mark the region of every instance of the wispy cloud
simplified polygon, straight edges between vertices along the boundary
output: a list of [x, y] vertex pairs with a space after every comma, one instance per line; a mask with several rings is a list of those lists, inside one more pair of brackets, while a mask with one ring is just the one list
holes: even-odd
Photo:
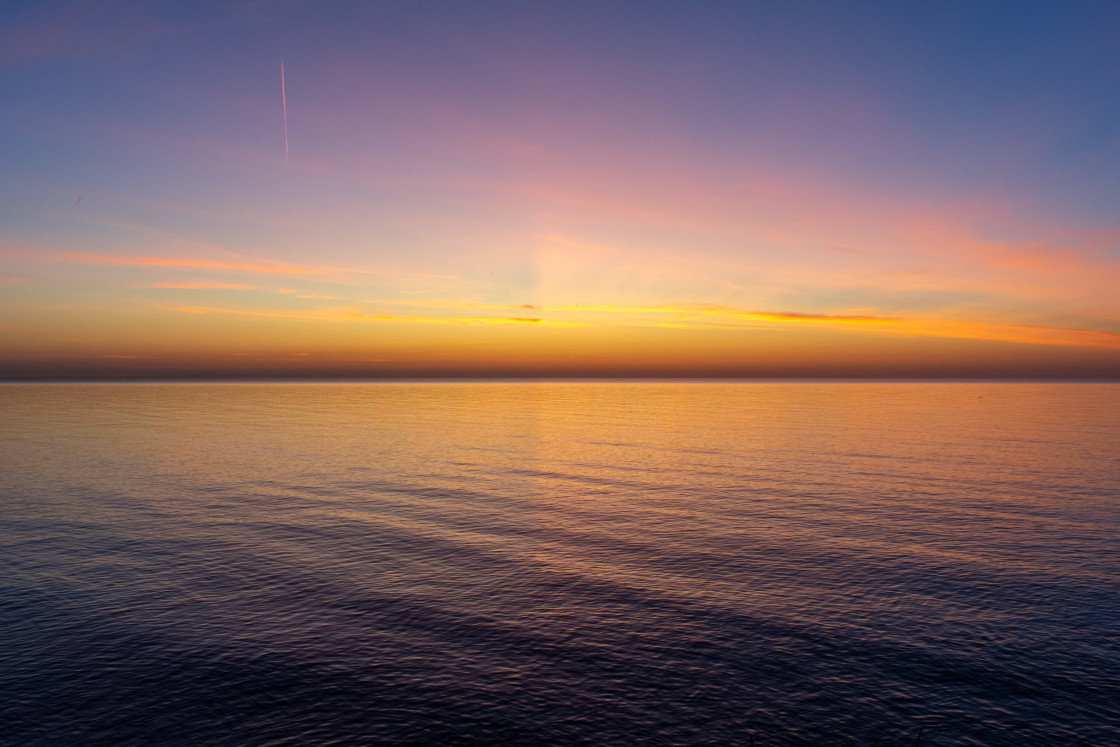
[[305, 312], [295, 311], [235, 309], [216, 307], [183, 306], [172, 309], [180, 312], [194, 314], [213, 314], [281, 319], [297, 319], [330, 322], [380, 322], [403, 323], [484, 325], [489, 324], [531, 324], [543, 326], [587, 326], [587, 322], [580, 322], [547, 320], [539, 317], [509, 316], [450, 316], [444, 317], [428, 316], [373, 314], [344, 309], [327, 309]]
[[[240, 259], [225, 259], [107, 254], [70, 251], [32, 251], [20, 249], [0, 248], [0, 255], [31, 262], [48, 262], [73, 264], [219, 271], [312, 278], [318, 281], [336, 283], [353, 283], [361, 277], [379, 277], [421, 280], [460, 280], [455, 275], [416, 272], [405, 269], [299, 265], [276, 260], [251, 257]], [[318, 297], [308, 293], [306, 297]]]
[[304, 299], [331, 300], [338, 300], [339, 296], [327, 295], [284, 288], [282, 289], [277, 289], [277, 293], [288, 295], [291, 295], [297, 298]]
[[543, 326], [588, 326], [588, 322], [580, 322], [549, 320], [537, 317], [427, 317], [361, 314], [356, 312], [349, 314], [351, 318], [373, 321], [444, 324], [533, 324]]
[[941, 321], [907, 320], [899, 330], [907, 333], [943, 337], [1011, 342], [1015, 343], [1111, 349], [1120, 350], [1120, 334], [1089, 330], [1025, 325], [997, 324], [963, 321]]
[[732, 328], [751, 321], [855, 326], [896, 335], [942, 337], [1034, 344], [1116, 349], [1120, 349], [1120, 334], [1083, 329], [995, 323], [964, 320], [835, 315], [788, 312], [761, 312], [722, 308], [690, 309], [686, 307], [666, 307], [660, 308], [626, 310], [630, 313], [676, 313], [678, 318], [667, 322], [658, 322], [658, 326], [669, 326], [677, 328]]
[[58, 261], [83, 264], [155, 267], [195, 268], [271, 274], [306, 275], [315, 275], [324, 274], [326, 270], [319, 268], [297, 266], [273, 261], [262, 261], [258, 263], [228, 262], [199, 259], [92, 254], [79, 252], [57, 252], [50, 256]]
[[598, 305], [562, 305], [506, 304], [455, 301], [439, 299], [423, 300], [408, 300], [394, 299], [371, 301], [371, 304], [437, 308], [506, 310], [532, 310], [548, 312], [596, 313], [638, 315], [714, 315], [767, 320], [817, 321], [847, 323], [892, 323], [899, 320], [891, 317], [795, 312], [750, 311], [722, 305], [698, 303], [648, 306]]
[[957, 338], [1038, 345], [1120, 349], [1120, 334], [1094, 330], [967, 320], [779, 311], [760, 311], [708, 304], [682, 304], [640, 307], [606, 305], [590, 306], [534, 306], [535, 315], [515, 314], [527, 305], [484, 304], [443, 300], [425, 302], [381, 301], [384, 305], [399, 304], [417, 308], [506, 311], [510, 314], [478, 315], [385, 314], [349, 307], [302, 311], [234, 309], [215, 307], [176, 307], [177, 311], [195, 314], [218, 314], [331, 322], [363, 321], [367, 322], [482, 325], [491, 324], [527, 324], [543, 326], [588, 327], [656, 327], [680, 329], [735, 330], [758, 329], [774, 325], [795, 325], [823, 328], [843, 328], [893, 336]]
[[539, 308], [549, 311], [594, 312], [629, 314], [671, 314], [681, 316], [714, 316], [767, 321], [797, 321], [843, 323], [847, 324], [886, 323], [894, 323], [900, 320], [894, 318], [859, 315], [827, 314], [784, 311], [754, 311], [713, 304], [678, 304], [661, 306], [635, 307], [606, 305], [598, 306], [544, 306]]
[[170, 282], [166, 283], [157, 283], [148, 287], [171, 289], [225, 290], [244, 290], [253, 289], [254, 286], [244, 284], [216, 282]]
[[318, 320], [323, 321], [329, 320], [338, 316], [321, 312], [311, 311], [254, 310], [250, 309], [233, 309], [217, 307], [191, 306], [180, 306], [170, 309], [179, 312], [199, 315], [208, 314], [215, 314], [265, 318]]

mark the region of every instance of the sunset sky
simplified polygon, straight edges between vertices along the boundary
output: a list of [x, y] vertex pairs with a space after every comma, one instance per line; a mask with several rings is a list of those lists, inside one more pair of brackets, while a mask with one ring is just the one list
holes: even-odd
[[580, 0], [442, 1], [16, 2], [0, 4], [0, 377], [287, 375], [1057, 376], [1120, 377], [1120, 4], [1108, 0], [888, 2]]

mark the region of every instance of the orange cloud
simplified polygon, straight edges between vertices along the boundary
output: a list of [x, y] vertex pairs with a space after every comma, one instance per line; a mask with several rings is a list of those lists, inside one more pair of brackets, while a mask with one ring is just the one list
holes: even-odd
[[862, 315], [755, 311], [708, 304], [682, 304], [649, 307], [601, 306], [540, 306], [541, 311], [568, 312], [584, 312], [633, 315], [677, 315], [677, 320], [655, 322], [656, 326], [682, 328], [730, 329], [750, 321], [875, 327], [894, 334], [976, 339], [1033, 344], [1105, 348], [1120, 348], [1120, 334], [1090, 330], [1034, 325], [1019, 325], [956, 320], [943, 320]]
[[277, 289], [277, 293], [288, 295], [292, 295], [297, 298], [304, 299], [338, 300], [338, 296], [327, 295], [300, 291], [292, 289]]
[[177, 283], [159, 283], [149, 287], [173, 289], [224, 289], [239, 290], [252, 289], [253, 286], [243, 284], [215, 282], [181, 282]]
[[[446, 316], [373, 314], [352, 308], [337, 308], [314, 311], [262, 311], [207, 307], [178, 307], [176, 311], [198, 314], [208, 313], [338, 322], [355, 320], [379, 322], [441, 324], [531, 324], [543, 326], [640, 326], [733, 331], [737, 329], [757, 328], [759, 324], [786, 324], [859, 328], [896, 336], [957, 338], [1031, 344], [1120, 349], [1120, 334], [1092, 330], [946, 319], [886, 317], [864, 315], [755, 311], [701, 303], [644, 307], [610, 306], [553, 306], [537, 307], [543, 314], [539, 316]], [[478, 304], [443, 301], [420, 302], [386, 301], [420, 307], [457, 308], [522, 309], [524, 305]]]
[[999, 341], [1043, 345], [1052, 345], [1114, 349], [1120, 349], [1120, 334], [1086, 330], [1023, 325], [1011, 325], [961, 321], [928, 321], [914, 320], [906, 322], [899, 330], [906, 333], [945, 337]]
[[893, 323], [899, 321], [895, 318], [858, 315], [835, 315], [815, 313], [751, 311], [713, 304], [680, 304], [649, 307], [599, 306], [547, 306], [538, 308], [551, 311], [570, 311], [645, 314], [712, 315], [773, 321], [804, 321], [850, 323]]
[[378, 315], [367, 315], [351, 312], [350, 317], [364, 320], [398, 322], [448, 324], [518, 324], [529, 323], [544, 326], [588, 326], [587, 322], [553, 321], [540, 318], [518, 317], [425, 317]]
[[1027, 325], [998, 324], [972, 321], [911, 319], [788, 313], [744, 312], [733, 311], [723, 312], [712, 310], [709, 318], [702, 322], [683, 320], [657, 323], [663, 327], [709, 329], [729, 329], [739, 326], [735, 321], [751, 319], [780, 322], [823, 323], [841, 323], [847, 325], [872, 325], [893, 334], [912, 336], [925, 336], [997, 341], [1042, 345], [1054, 345], [1114, 349], [1120, 349], [1120, 334], [1088, 330]]
[[442, 324], [517, 324], [530, 323], [545, 326], [586, 326], [586, 322], [552, 321], [540, 318], [518, 317], [429, 317], [398, 315], [377, 315], [342, 309], [332, 309], [305, 312], [291, 311], [261, 311], [212, 307], [175, 307], [175, 311], [193, 314], [221, 314], [256, 317], [290, 319], [301, 319], [334, 322], [359, 320], [363, 321]]
[[183, 306], [173, 308], [174, 311], [192, 314], [228, 314], [233, 315], [272, 318], [323, 320], [331, 318], [320, 312], [276, 311], [261, 311], [242, 309], [231, 309], [216, 307]]
[[835, 315], [815, 313], [787, 312], [748, 311], [732, 307], [713, 304], [684, 304], [649, 306], [502, 304], [488, 303], [462, 302], [440, 299], [414, 300], [383, 300], [369, 301], [370, 304], [397, 305], [418, 307], [463, 309], [532, 310], [558, 312], [641, 314], [714, 314], [774, 320], [795, 320], [870, 323], [886, 323], [898, 321], [894, 318], [860, 315]]

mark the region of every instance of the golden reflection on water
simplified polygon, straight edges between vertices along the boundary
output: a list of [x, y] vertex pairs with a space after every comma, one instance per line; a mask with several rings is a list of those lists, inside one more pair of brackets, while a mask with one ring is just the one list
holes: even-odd
[[[390, 499], [375, 490], [355, 493], [342, 487], [348, 477], [382, 476], [421, 492], [391, 498], [421, 516], [440, 490], [468, 490], [501, 501], [489, 510], [531, 513], [558, 534], [577, 526], [580, 531], [637, 535], [656, 545], [663, 526], [678, 544], [748, 525], [752, 538], [765, 528], [771, 541], [859, 544], [891, 542], [904, 547], [912, 535], [923, 535], [925, 551], [948, 552], [953, 540], [916, 527], [934, 507], [957, 524], [982, 520], [993, 541], [1008, 515], [1021, 524], [1027, 511], [1042, 521], [1072, 521], [1061, 507], [1076, 498], [1081, 516], [1092, 516], [1095, 503], [1115, 497], [1116, 454], [1120, 452], [1117, 384], [958, 383], [578, 382], [522, 383], [463, 383], [74, 384], [11, 385], [0, 388], [8, 423], [16, 474], [106, 490], [131, 489], [135, 477], [189, 480], [200, 489], [236, 486], [272, 494], [313, 496], [320, 510], [362, 511]], [[429, 529], [465, 539], [468, 530], [441, 516]], [[439, 511], [457, 511], [445, 501]]]
[[[526, 683], [535, 683], [550, 708], [585, 697], [600, 710], [631, 702], [657, 703], [647, 721], [680, 716], [708, 728], [726, 722], [725, 743], [760, 718], [803, 740], [862, 733], [850, 710], [862, 707], [881, 723], [901, 717], [893, 701], [949, 704], [955, 728], [979, 733], [1008, 714], [1062, 713], [1065, 720], [1040, 735], [1100, 734], [1101, 689], [1115, 657], [1106, 646], [1116, 601], [1116, 505], [1120, 475], [1120, 384], [721, 382], [380, 383], [46, 384], [0, 386], [0, 470], [13, 588], [90, 606], [81, 628], [100, 615], [222, 657], [298, 656], [307, 672], [325, 661], [359, 682], [378, 670], [444, 693], [486, 692], [488, 708], [523, 707]], [[784, 714], [807, 693], [835, 693], [836, 707], [816, 701], [796, 724]], [[1053, 671], [1085, 688], [1083, 710], [1047, 679]], [[331, 689], [312, 684], [308, 691], [311, 712]], [[1006, 696], [1025, 677], [1035, 682], [1033, 695]], [[683, 694], [651, 695], [667, 681], [680, 682]], [[990, 696], [971, 694], [976, 680], [990, 681]], [[567, 676], [572, 658], [594, 663]], [[628, 734], [647, 722], [621, 720]]]

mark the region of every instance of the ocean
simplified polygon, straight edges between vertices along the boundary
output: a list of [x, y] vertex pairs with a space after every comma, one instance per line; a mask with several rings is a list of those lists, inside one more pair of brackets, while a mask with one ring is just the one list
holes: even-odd
[[1120, 745], [1120, 384], [972, 382], [476, 382], [60, 383], [0, 384], [0, 744], [12, 745], [712, 745], [915, 745], [978, 745]]

